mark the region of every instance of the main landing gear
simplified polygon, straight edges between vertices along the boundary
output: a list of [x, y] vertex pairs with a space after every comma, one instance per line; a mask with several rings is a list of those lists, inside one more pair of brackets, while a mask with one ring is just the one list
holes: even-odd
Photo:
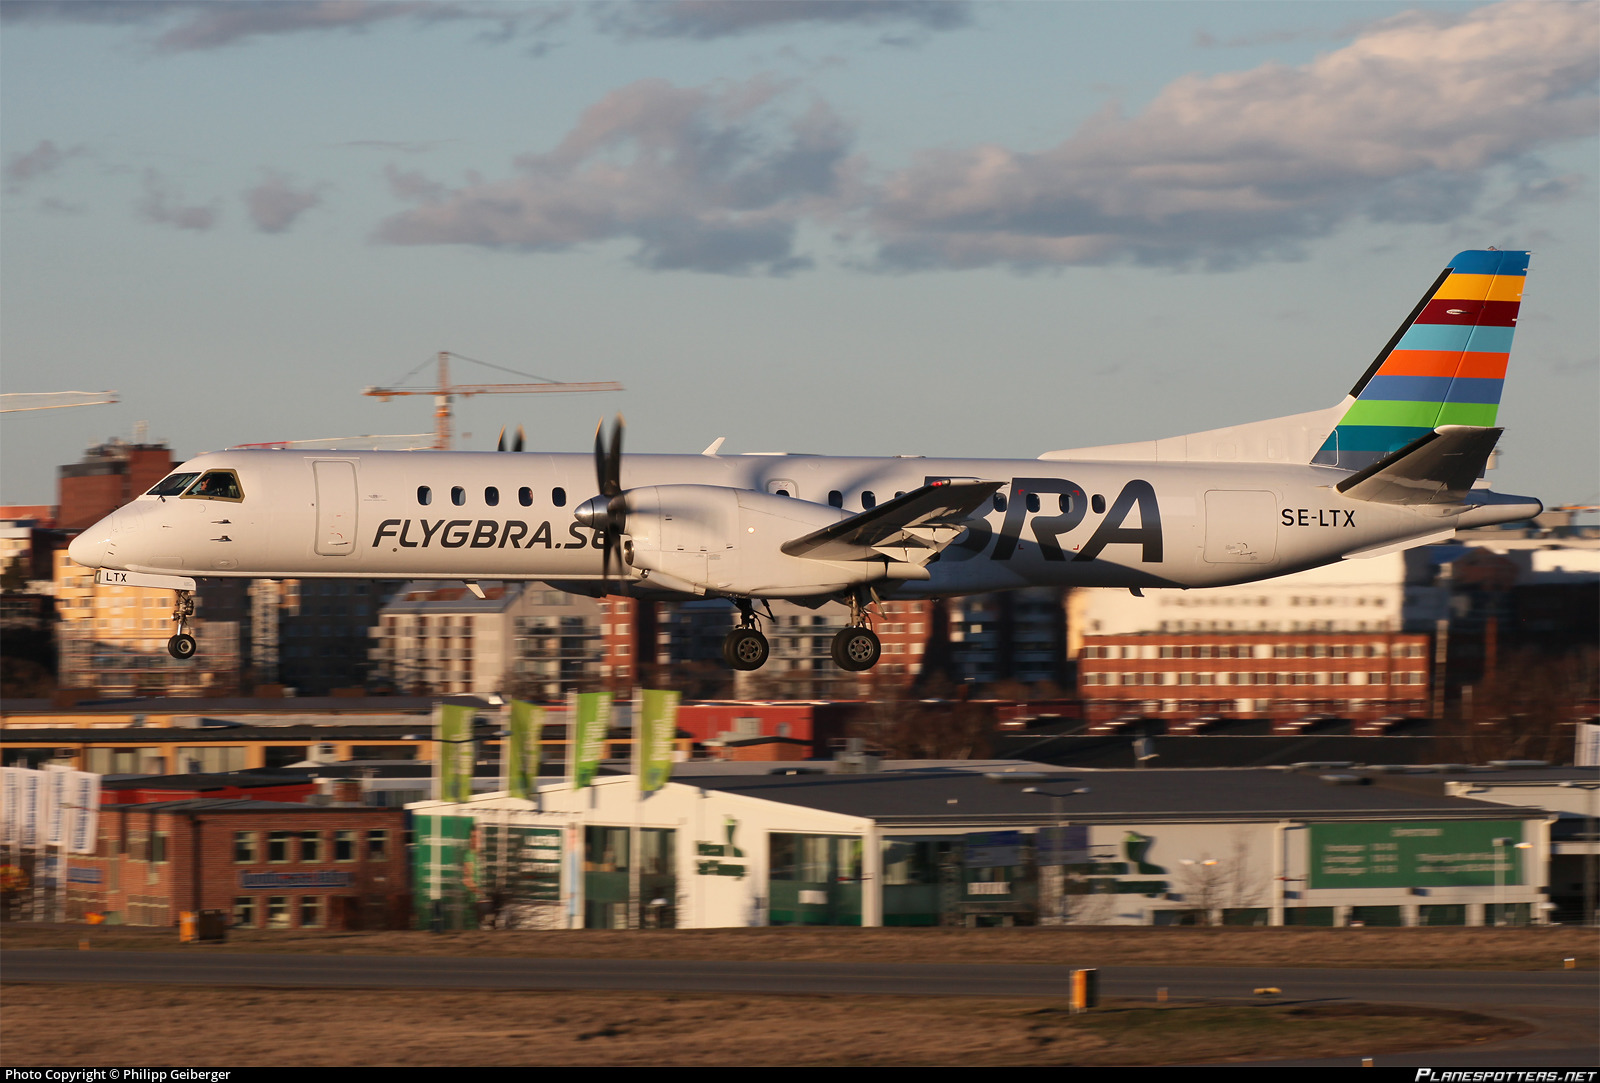
[[770, 652], [768, 641], [756, 626], [756, 619], [751, 601], [747, 599], [736, 599], [740, 614], [740, 626], [730, 631], [724, 639], [723, 654], [725, 661], [732, 669], [740, 671], [751, 671], [761, 668], [768, 659]]
[[859, 594], [850, 597], [850, 625], [840, 630], [834, 637], [831, 647], [832, 658], [841, 669], [851, 672], [863, 672], [875, 666], [881, 657], [882, 650], [880, 640], [867, 624], [866, 608]]
[[[882, 650], [879, 638], [867, 624], [866, 604], [871, 601], [871, 595], [850, 597], [850, 624], [835, 634], [831, 646], [831, 656], [840, 668], [849, 672], [863, 672], [874, 667], [880, 659]], [[724, 661], [735, 671], [751, 671], [761, 668], [769, 658], [770, 648], [767, 639], [758, 629], [751, 601], [747, 599], [734, 599], [740, 611], [740, 624], [726, 635], [723, 645]]]
[[177, 623], [178, 631], [168, 640], [168, 650], [173, 657], [180, 660], [187, 660], [195, 654], [197, 649], [196, 639], [187, 632], [189, 621], [195, 612], [192, 591], [180, 589], [175, 592], [176, 596], [172, 619]]

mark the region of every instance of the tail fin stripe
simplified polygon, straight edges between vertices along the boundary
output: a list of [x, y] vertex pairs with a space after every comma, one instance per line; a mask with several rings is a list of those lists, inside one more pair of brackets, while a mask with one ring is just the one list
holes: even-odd
[[1436, 299], [1428, 303], [1416, 322], [1428, 324], [1461, 324], [1487, 326], [1515, 327], [1520, 301], [1485, 301], [1454, 299]]
[[1381, 376], [1448, 376], [1453, 373], [1462, 377], [1503, 380], [1510, 353], [1471, 352], [1462, 354], [1448, 351], [1395, 351], [1381, 371]]
[[1419, 322], [1410, 327], [1397, 346], [1397, 350], [1428, 350], [1451, 351], [1458, 355], [1463, 352], [1509, 352], [1514, 330], [1512, 326], [1495, 326], [1491, 327], [1450, 324], [1424, 324]]
[[1372, 398], [1379, 401], [1499, 403], [1503, 386], [1503, 378], [1452, 377], [1431, 375], [1385, 374], [1375, 376], [1368, 386]]
[[1373, 426], [1434, 428], [1440, 425], [1458, 425], [1486, 427], [1485, 417], [1491, 424], [1496, 415], [1498, 403], [1487, 403], [1420, 401], [1386, 401], [1363, 398], [1352, 405], [1340, 427], [1342, 432], [1346, 426]]
[[1525, 279], [1521, 272], [1499, 276], [1452, 274], [1433, 295], [1434, 300], [1454, 299], [1474, 301], [1520, 302]]

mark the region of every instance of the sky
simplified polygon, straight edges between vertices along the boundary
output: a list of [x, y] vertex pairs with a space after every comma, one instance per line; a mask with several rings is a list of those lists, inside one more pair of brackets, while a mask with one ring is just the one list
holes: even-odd
[[[457, 447], [490, 450], [501, 426], [525, 426], [533, 450], [588, 451], [600, 416], [627, 415], [627, 451], [692, 453], [725, 436], [723, 450], [1007, 457], [1165, 436], [1320, 408], [1339, 402], [1455, 251], [1493, 246], [1534, 252], [1499, 420], [1507, 428], [1494, 487], [1556, 503], [1600, 503], [1600, 198], [1600, 3], [945, 3], [922, 0], [594, 3], [0, 1], [0, 390], [117, 390], [120, 404], [8, 414], [0, 425], [0, 503], [53, 503], [57, 467], [111, 436], [169, 441], [180, 458], [240, 443], [430, 431], [431, 401], [363, 397], [366, 386], [425, 383], [439, 350], [546, 379], [623, 382], [616, 394], [479, 396], [456, 403]], [[455, 379], [496, 384], [523, 378], [457, 360]]]

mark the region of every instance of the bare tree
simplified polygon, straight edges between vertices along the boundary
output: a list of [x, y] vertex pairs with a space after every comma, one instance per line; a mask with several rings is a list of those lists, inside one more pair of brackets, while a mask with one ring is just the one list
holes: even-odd
[[845, 731], [848, 736], [862, 738], [868, 745], [890, 758], [917, 759], [972, 759], [988, 755], [993, 716], [987, 706], [962, 702], [929, 702], [911, 699], [905, 691], [897, 688], [862, 706]]

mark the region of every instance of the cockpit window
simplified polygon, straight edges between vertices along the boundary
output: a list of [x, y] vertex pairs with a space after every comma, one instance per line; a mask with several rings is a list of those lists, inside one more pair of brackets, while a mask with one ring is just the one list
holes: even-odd
[[236, 473], [230, 470], [207, 471], [184, 495], [184, 498], [208, 499], [240, 501], [244, 498]]
[[171, 474], [157, 483], [144, 495], [161, 496], [174, 496], [180, 493], [199, 476], [198, 472], [184, 472]]

